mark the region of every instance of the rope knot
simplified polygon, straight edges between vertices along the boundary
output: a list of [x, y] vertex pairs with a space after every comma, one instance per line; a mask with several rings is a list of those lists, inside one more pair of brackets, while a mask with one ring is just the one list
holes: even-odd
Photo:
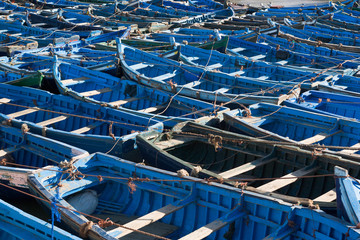
[[223, 139], [221, 136], [217, 135], [209, 134], [208, 142], [213, 145], [214, 145], [215, 151], [216, 152], [222, 147], [222, 143]]
[[80, 226], [80, 237], [85, 238], [87, 238], [87, 234], [90, 229], [91, 229], [94, 224], [92, 221], [89, 221], [85, 223]]
[[108, 218], [104, 219], [106, 220], [99, 220], [97, 224], [100, 226], [98, 227], [104, 228], [114, 225], [115, 223]]
[[21, 125], [21, 131], [23, 135], [29, 131], [30, 130], [27, 124], [26, 125], [25, 123]]
[[131, 177], [129, 177], [127, 185], [128, 185], [130, 193], [133, 194], [136, 190], [136, 186], [134, 182], [133, 183], [133, 178]]
[[198, 177], [199, 172], [203, 169], [202, 168], [201, 166], [195, 166], [192, 170], [190, 174], [190, 175], [194, 177]]
[[185, 169], [181, 169], [177, 171], [177, 175], [178, 177], [182, 177], [189, 176], [189, 174]]

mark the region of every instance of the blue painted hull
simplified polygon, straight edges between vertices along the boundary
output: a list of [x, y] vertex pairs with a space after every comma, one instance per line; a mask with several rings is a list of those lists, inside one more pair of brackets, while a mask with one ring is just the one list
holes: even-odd
[[[98, 204], [93, 214], [98, 216], [121, 219], [121, 216], [138, 216], [132, 221], [130, 229], [137, 229], [147, 224], [152, 230], [162, 230], [149, 223], [160, 221], [173, 230], [160, 235], [174, 239], [203, 239], [226, 239], [225, 235], [233, 239], [258, 239], [279, 237], [285, 232], [289, 234], [289, 238], [311, 239], [315, 236], [328, 236], [330, 232], [338, 238], [344, 238], [347, 233], [349, 239], [359, 238], [359, 230], [347, 227], [348, 223], [328, 215], [319, 210], [313, 210], [299, 206], [293, 206], [278, 200], [216, 183], [208, 184], [196, 178], [187, 177], [181, 178], [172, 173], [149, 167], [135, 164], [127, 161], [101, 154], [96, 154], [74, 163], [78, 170], [84, 174], [103, 175], [104, 179], [101, 183], [97, 177], [86, 177], [80, 180], [73, 181], [63, 178], [62, 183], [64, 187], [55, 187], [53, 182], [58, 182], [60, 175], [48, 170], [40, 171], [28, 178], [33, 193], [51, 201], [55, 200], [54, 195], [58, 193], [58, 203], [63, 206], [72, 209], [66, 199], [76, 192], [90, 188], [98, 194]], [[85, 234], [91, 239], [115, 239], [129, 232], [118, 228], [112, 231], [106, 228], [102, 229], [94, 223]], [[70, 227], [79, 235], [80, 226], [90, 221], [84, 216], [66, 209], [60, 209], [62, 221]], [[134, 173], [138, 178], [147, 178], [147, 182], [135, 181], [129, 183], [133, 184], [133, 190], [129, 189], [128, 182], [128, 177], [134, 177]], [[290, 227], [289, 221], [298, 227], [294, 229]], [[147, 220], [155, 218], [152, 222], [141, 220], [141, 216]], [[162, 179], [162, 181], [152, 181], [152, 179]], [[162, 213], [159, 217], [155, 211]], [[53, 170], [61, 170], [55, 166]], [[112, 175], [112, 179], [104, 177]], [[201, 231], [205, 228], [209, 230], [205, 232]], [[121, 224], [130, 223], [126, 221]]]
[[[112, 109], [89, 103], [87, 103], [64, 96], [51, 94], [47, 92], [39, 90], [12, 86], [2, 85], [0, 89], [2, 98], [11, 99], [10, 103], [18, 104], [19, 106], [15, 106], [4, 104], [0, 104], [1, 119], [6, 121], [10, 118], [14, 118], [10, 121], [13, 126], [20, 128], [24, 122], [29, 126], [31, 132], [73, 145], [91, 152], [107, 152], [112, 149], [111, 154], [122, 155], [134, 150], [134, 139], [138, 132], [148, 129], [155, 129], [162, 132], [163, 125], [155, 120], [151, 120], [119, 110]], [[21, 106], [40, 108], [26, 114], [20, 114], [10, 115], [13, 113], [22, 111], [27, 108]], [[55, 111], [54, 113], [41, 111], [41, 109]], [[96, 121], [97, 117], [106, 121]], [[58, 112], [69, 114], [71, 115], [62, 115]], [[83, 117], [90, 117], [91, 119], [81, 118]], [[101, 140], [102, 144], [98, 145]]]

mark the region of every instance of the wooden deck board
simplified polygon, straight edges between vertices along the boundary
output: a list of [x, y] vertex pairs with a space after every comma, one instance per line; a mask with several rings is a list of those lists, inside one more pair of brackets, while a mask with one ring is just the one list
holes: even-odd
[[47, 126], [53, 124], [67, 119], [68, 118], [70, 117], [68, 116], [60, 115], [62, 116], [60, 116], [50, 119], [37, 123], [37, 125], [43, 126]]
[[307, 175], [314, 172], [320, 168], [321, 167], [317, 166], [309, 169], [308, 167], [303, 168], [296, 171], [288, 174], [284, 176], [279, 179], [274, 180], [267, 183], [256, 188], [259, 190], [269, 192], [273, 192], [294, 182], [297, 181], [298, 178], [287, 178], [290, 177], [299, 177]]
[[322, 132], [314, 136], [303, 140], [298, 143], [305, 144], [311, 144], [321, 141], [325, 139], [341, 132], [343, 131], [341, 130], [338, 131], [330, 134], [325, 132]]
[[[176, 226], [160, 222], [154, 222], [149, 225], [144, 227], [142, 231], [150, 233], [161, 236], [166, 236], [177, 230], [179, 228]], [[99, 214], [95, 216], [98, 217], [102, 219], [105, 219], [109, 217], [113, 222], [123, 225], [136, 219], [138, 218], [135, 216], [129, 216], [122, 214], [117, 214], [119, 213], [115, 214], [117, 215]], [[140, 233], [133, 232], [121, 238], [121, 240], [155, 240], [156, 238], [146, 235], [144, 235]], [[115, 226], [110, 226], [110, 227], [103, 229], [109, 232], [113, 229], [117, 227]]]
[[131, 98], [125, 99], [112, 102], [111, 102], [108, 104], [119, 106], [123, 105], [130, 102], [136, 101], [141, 99], [142, 98], [133, 97]]
[[3, 157], [8, 154], [16, 151], [20, 149], [18, 146], [18, 148], [14, 147], [10, 147], [5, 149], [0, 150], [0, 157]]
[[228, 222], [218, 219], [200, 228], [185, 236], [179, 239], [182, 240], [197, 240], [202, 239], [208, 236], [214, 232], [220, 229], [228, 224]]
[[39, 109], [38, 109], [31, 108], [27, 109], [13, 113], [6, 115], [11, 118], [15, 118], [26, 115], [32, 113], [39, 111]]
[[71, 133], [75, 133], [80, 134], [87, 132], [103, 124], [105, 122], [98, 122], [94, 123], [84, 127], [71, 131]]
[[322, 202], [331, 202], [336, 200], [336, 189], [334, 188], [327, 192], [314, 199], [313, 200], [313, 201]]
[[86, 97], [98, 95], [104, 93], [106, 93], [112, 91], [112, 89], [107, 87], [108, 88], [105, 88], [94, 90], [83, 92], [79, 94], [83, 96]]
[[263, 158], [247, 163], [235, 168], [229, 170], [218, 174], [224, 178], [229, 178], [234, 177], [241, 174], [256, 168], [257, 167], [261, 166], [276, 160], [278, 158], [270, 158], [266, 160], [265, 160]]
[[150, 113], [155, 112], [162, 109], [165, 109], [166, 105], [165, 107], [162, 103], [161, 105], [159, 105], [151, 107], [145, 109], [139, 110], [139, 112]]
[[78, 77], [80, 78], [70, 79], [62, 80], [61, 83], [65, 85], [70, 85], [75, 84], [82, 81], [88, 80], [90, 78], [84, 77]]
[[[147, 214], [132, 221], [125, 224], [123, 226], [128, 227], [134, 229], [140, 229], [153, 223], [172, 213], [184, 207], [185, 206], [176, 206], [169, 204], [169, 205]], [[113, 235], [112, 236], [117, 238], [121, 238], [133, 232], [133, 231], [120, 227], [118, 227], [108, 232], [112, 233], [116, 231], [121, 231], [121, 233], [116, 235], [111, 234]]]

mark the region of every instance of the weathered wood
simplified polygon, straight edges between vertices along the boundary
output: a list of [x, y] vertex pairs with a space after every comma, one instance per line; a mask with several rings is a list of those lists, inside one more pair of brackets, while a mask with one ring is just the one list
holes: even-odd
[[170, 140], [161, 142], [157, 142], [155, 143], [158, 148], [163, 149], [169, 148], [175, 146], [183, 144], [188, 141], [185, 140], [173, 139]]
[[84, 127], [71, 131], [71, 133], [74, 133], [81, 134], [91, 130], [103, 124], [105, 122], [98, 122], [94, 123]]
[[67, 119], [68, 118], [70, 117], [68, 116], [60, 115], [62, 116], [60, 116], [50, 119], [37, 123], [38, 125], [42, 126], [46, 126], [62, 121]]
[[[140, 229], [152, 223], [157, 221], [170, 214], [184, 207], [184, 205], [176, 206], [169, 204], [169, 205], [147, 214], [128, 223], [124, 224], [124, 226], [129, 228], [136, 229]], [[119, 227], [107, 232], [109, 233], [113, 233], [117, 231], [121, 231], [121, 233], [115, 236], [112, 234], [112, 236], [116, 238], [120, 238], [133, 232], [134, 231], [130, 230], [120, 227]]]
[[[339, 151], [339, 153], [344, 154], [353, 154], [359, 151], [360, 150], [354, 150], [347, 149]], [[356, 143], [358, 144], [354, 144], [353, 146], [350, 147], [355, 148], [360, 148], [360, 143]]]
[[271, 158], [265, 159], [267, 158], [263, 158], [247, 163], [235, 168], [229, 170], [218, 174], [224, 178], [230, 178], [241, 174], [256, 168], [257, 167], [261, 166], [276, 160], [278, 158]]
[[125, 99], [112, 102], [109, 103], [109, 104], [118, 106], [123, 105], [130, 102], [136, 101], [141, 99], [142, 98], [133, 97], [131, 98]]
[[139, 112], [150, 113], [157, 111], [161, 109], [163, 109], [166, 107], [162, 104], [160, 105], [159, 105], [151, 107], [145, 109], [139, 110]]
[[220, 229], [228, 224], [228, 222], [218, 219], [204, 226], [181, 238], [179, 239], [182, 240], [192, 240], [196, 239], [196, 240], [205, 238], [214, 232]]
[[161, 75], [151, 78], [154, 80], [162, 81], [173, 77], [177, 75], [173, 73], [167, 73], [162, 75]]
[[7, 103], [11, 101], [11, 99], [5, 98], [1, 98], [0, 101], [0, 105], [4, 103]]
[[183, 85], [185, 87], [187, 87], [192, 88], [197, 86], [203, 83], [205, 81], [201, 80], [197, 80]]
[[[320, 166], [315, 166], [317, 167], [310, 167], [312, 168], [307, 167], [303, 168], [291, 173], [284, 176], [279, 179], [274, 180], [263, 185], [258, 187], [257, 189], [263, 191], [269, 192], [273, 192], [294, 182], [298, 180], [299, 179], [295, 177], [299, 177], [307, 175], [314, 172], [320, 168]], [[290, 177], [294, 177], [295, 178], [290, 178]]]
[[313, 200], [313, 201], [320, 202], [331, 202], [336, 200], [336, 190], [335, 188], [321, 195], [314, 199]]
[[323, 140], [327, 138], [337, 134], [343, 131], [341, 130], [338, 131], [330, 134], [325, 132], [322, 132], [314, 136], [303, 140], [298, 143], [305, 144], [312, 144]]
[[3, 157], [8, 154], [16, 151], [20, 149], [18, 146], [18, 148], [14, 147], [10, 147], [5, 149], [0, 150], [0, 157]]
[[86, 97], [98, 95], [104, 93], [106, 93], [112, 91], [112, 89], [107, 87], [108, 88], [105, 88], [94, 90], [83, 92], [79, 94], [83, 96]]
[[137, 63], [139, 64], [135, 64], [128, 67], [130, 67], [134, 70], [139, 70], [143, 68], [145, 68], [151, 66], [151, 65], [143, 63]]
[[6, 115], [11, 118], [15, 118], [26, 115], [32, 113], [39, 111], [39, 109], [35, 108], [31, 108], [27, 109], [17, 112]]
[[75, 84], [81, 81], [84, 81], [90, 79], [87, 77], [79, 77], [81, 78], [69, 79], [63, 80], [60, 82], [66, 85], [70, 85]]

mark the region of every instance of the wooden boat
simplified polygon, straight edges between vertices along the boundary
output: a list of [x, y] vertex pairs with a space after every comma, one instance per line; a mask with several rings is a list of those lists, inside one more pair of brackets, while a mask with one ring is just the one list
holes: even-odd
[[0, 44], [0, 55], [5, 56], [13, 56], [16, 51], [18, 51], [30, 49], [36, 49], [38, 46], [38, 42], [33, 40], [29, 40], [20, 38], [14, 36], [10, 36], [4, 33], [0, 33], [0, 40], [3, 44]]
[[[301, 43], [295, 42], [288, 40], [274, 37], [264, 34], [260, 34], [257, 38], [257, 42], [261, 43], [265, 43], [268, 45], [275, 47], [279, 46], [281, 50], [288, 50], [299, 53], [305, 53], [308, 55], [313, 55], [317, 57], [314, 61], [314, 63], [322, 63], [319, 67], [322, 65], [327, 66], [326, 61], [331, 63], [328, 63], [328, 67], [336, 65], [343, 64], [344, 67], [357, 69], [358, 62], [357, 59], [360, 55], [360, 54], [356, 53], [351, 53], [351, 56], [349, 53], [333, 49], [328, 48], [323, 46], [316, 46], [310, 45], [306, 43]], [[325, 57], [322, 60], [320, 56]], [[231, 39], [229, 46], [233, 40]], [[325, 59], [329, 57], [328, 61]]]
[[[177, 28], [170, 30], [172, 33], [188, 35], [205, 35], [209, 36], [211, 35], [216, 37], [217, 31], [213, 29], [201, 28], [194, 28], [194, 26], [191, 27], [193, 28]], [[238, 30], [240, 31], [228, 30], [219, 30], [218, 33], [224, 35], [241, 35], [249, 32], [250, 31]]]
[[304, 93], [298, 98], [296, 100], [295, 98], [284, 101], [284, 105], [291, 107], [322, 114], [334, 116], [339, 117], [344, 117], [359, 120], [360, 118], [360, 107], [359, 109], [360, 98], [351, 96], [320, 91], [308, 91]]
[[62, 61], [72, 64], [84, 67], [91, 69], [102, 70], [98, 68], [105, 65], [109, 69], [110, 67], [114, 68], [114, 62], [116, 55], [116, 53], [109, 51], [102, 51], [94, 50], [86, 48], [74, 48], [68, 47], [65, 49], [60, 49], [54, 53], [51, 48], [47, 51], [41, 51], [33, 53], [21, 53], [16, 55], [10, 59], [7, 59], [3, 61], [0, 61], [6, 64], [11, 64], [13, 68], [32, 70], [39, 70], [50, 69], [52, 68], [54, 55], [58, 57]]
[[[262, 39], [261, 43], [256, 43], [232, 37], [230, 37], [227, 49], [227, 53], [236, 56], [244, 57], [253, 60], [264, 61], [273, 64], [303, 71], [310, 70], [316, 72], [321, 72], [321, 69], [328, 69], [327, 74], [331, 74], [352, 75], [357, 73], [359, 64], [357, 61], [345, 61], [334, 57], [307, 52], [299, 52], [293, 51], [290, 47], [286, 48], [277, 44], [270, 39]], [[340, 65], [338, 64], [343, 64], [341, 69], [336, 67]], [[261, 34], [259, 39], [262, 38]]]
[[[27, 176], [35, 169], [51, 165], [58, 164], [63, 161], [72, 162], [89, 155], [89, 153], [84, 150], [38, 135], [29, 132], [29, 126], [25, 123], [19, 128], [3, 125], [3, 122], [0, 126], [0, 132], [2, 137], [0, 143], [2, 149], [0, 155], [3, 162], [0, 167], [0, 180], [7, 185], [10, 186], [27, 191], [28, 187], [27, 182]], [[5, 187], [1, 185], [1, 196], [9, 198], [15, 197], [19, 197], [21, 194]]]
[[56, 30], [56, 32], [70, 32], [74, 34], [78, 35], [82, 38], [86, 38], [94, 36], [100, 35], [104, 32], [102, 27], [85, 25], [79, 25], [67, 22], [62, 21], [58, 20], [61, 19], [61, 15], [57, 15], [57, 14], [53, 17], [41, 16], [43, 15], [37, 14], [32, 13], [30, 14], [26, 14], [25, 19], [26, 19], [26, 23], [28, 27], [40, 27], [43, 29], [51, 29], [52, 31]]
[[[5, 121], [15, 127], [20, 128], [23, 123], [27, 124], [31, 132], [44, 136], [93, 152], [101, 151], [106, 152], [110, 150], [113, 155], [122, 155], [132, 151], [134, 147], [134, 139], [138, 132], [148, 129], [154, 129], [162, 131], [163, 124], [155, 120], [145, 118], [122, 111], [84, 102], [65, 96], [52, 94], [48, 92], [40, 90], [2, 84], [0, 90], [1, 94], [0, 117], [1, 121]], [[72, 79], [67, 82], [74, 81], [81, 83], [81, 79], [76, 80]]]
[[[360, 127], [359, 122], [347, 118], [337, 117], [315, 113], [289, 107], [282, 106], [280, 107], [275, 105], [263, 103], [255, 104], [244, 110], [235, 110], [224, 113], [224, 120], [233, 130], [256, 137], [261, 137], [265, 139], [270, 140], [303, 144], [318, 144], [327, 146], [334, 153], [348, 157], [352, 154], [358, 152], [357, 148], [360, 136], [356, 133], [356, 129]], [[356, 149], [342, 149], [347, 147], [352, 147]], [[357, 155], [355, 158], [359, 158]]]
[[34, 87], [36, 88], [41, 87], [44, 76], [39, 70], [36, 74], [27, 76], [13, 80], [3, 82], [3, 83], [18, 86]]
[[[166, 42], [150, 40], [151, 39], [122, 39], [122, 43], [140, 49], [144, 51], [160, 51], [173, 50], [174, 46], [170, 39], [167, 39]], [[219, 40], [209, 41], [202, 43], [196, 42], [192, 42], [188, 43], [188, 45], [203, 49], [211, 49], [223, 52], [225, 51], [229, 39], [226, 35]], [[113, 42], [95, 44], [95, 49], [102, 50], [113, 51], [117, 51], [116, 41], [111, 41]]]
[[359, 202], [360, 197], [359, 190], [359, 180], [353, 177], [349, 176], [349, 172], [347, 169], [340, 167], [335, 167], [334, 172], [336, 177], [336, 183], [337, 205], [337, 210], [338, 216], [344, 219], [354, 225], [358, 225], [360, 221]]
[[[40, 170], [28, 178], [33, 193], [52, 202], [55, 201], [64, 208], [58, 208], [62, 216], [62, 221], [75, 232], [83, 237], [91, 239], [116, 239], [123, 237], [138, 239], [151, 236], [153, 238], [167, 237], [173, 239], [240, 239], [247, 236], [251, 239], [257, 239], [281, 237], [285, 231], [289, 237], [305, 239], [314, 236], [328, 236], [333, 233], [340, 238], [355, 239], [360, 236], [359, 229], [349, 227], [349, 223], [329, 215], [320, 210], [314, 210], [299, 206], [294, 206], [277, 199], [216, 183], [209, 184], [196, 178], [188, 177], [179, 177], [174, 173], [130, 162], [103, 154], [98, 153], [74, 163], [74, 167], [80, 171], [84, 178], [77, 180], [71, 180], [66, 172], [62, 177], [53, 171], [65, 171], [59, 167]], [[84, 195], [87, 191], [97, 195], [98, 203], [86, 213], [104, 220], [108, 218], [115, 224], [106, 224], [103, 229], [94, 223], [95, 219], [88, 215], [82, 214], [80, 206], [73, 206], [69, 203], [72, 197]], [[289, 221], [297, 227], [289, 227]], [[86, 231], [82, 231], [82, 226], [87, 226]], [[62, 186], [55, 185], [61, 180]], [[137, 177], [146, 181], [137, 181]], [[97, 176], [102, 176], [101, 182]], [[49, 204], [42, 202], [49, 208]]]
[[[219, 112], [228, 110], [228, 108], [185, 97], [164, 92], [157, 89], [149, 88], [128, 80], [123, 80], [104, 73], [97, 72], [89, 70], [69, 64], [64, 63], [60, 63], [56, 61], [53, 69], [54, 77], [57, 86], [60, 93], [71, 96], [82, 101], [92, 102], [104, 106], [104, 105], [144, 117], [144, 118], [157, 120], [161, 122], [167, 127], [172, 127], [177, 123], [193, 119], [215, 115]], [[84, 80], [81, 82], [76, 82], [68, 83], [70, 79], [75, 79], [80, 75]]]
[[186, 96], [212, 102], [235, 103], [248, 104], [256, 102], [271, 102], [278, 104], [292, 95], [297, 93], [299, 90], [294, 83], [282, 83], [271, 81], [263, 81], [258, 79], [243, 77], [237, 77], [236, 72], [231, 75], [219, 72], [211, 71], [214, 66], [207, 66], [205, 69], [192, 66], [187, 66], [169, 59], [164, 59], [152, 54], [122, 44], [120, 39], [117, 39], [118, 47], [118, 53], [121, 69], [127, 77], [145, 85]]
[[[248, 77], [255, 78], [266, 81], [293, 82], [310, 83], [309, 79], [314, 78], [318, 81], [323, 81], [333, 76], [324, 73], [320, 76], [313, 72], [314, 68], [310, 71], [305, 69], [297, 68], [299, 69], [290, 68], [280, 65], [274, 65], [264, 62], [256, 61], [256, 55], [252, 58], [248, 59], [241, 56], [231, 56], [215, 51], [205, 50], [194, 47], [183, 45], [179, 47], [181, 61], [187, 64], [205, 68], [207, 66], [215, 66], [211, 69], [232, 75], [236, 74], [239, 77]], [[264, 55], [260, 55], [261, 58]]]
[[[357, 51], [356, 48], [359, 48], [360, 42], [357, 38], [344, 36], [338, 36], [338, 33], [342, 33], [339, 31], [332, 33], [334, 34], [323, 33], [319, 33], [318, 31], [306, 28], [302, 30], [300, 29], [296, 29], [286, 26], [280, 26], [280, 31], [287, 35], [285, 36], [291, 35], [295, 37], [301, 42], [307, 43], [311, 45], [315, 45], [315, 41], [320, 43], [316, 45], [324, 45], [325, 47], [334, 48], [334, 45], [339, 45], [339, 44], [343, 45], [336, 49], [345, 51], [349, 51], [350, 47], [354, 48], [353, 52], [360, 52], [360, 50]], [[299, 39], [304, 39], [307, 41], [303, 41]]]
[[22, 39], [36, 41], [39, 47], [43, 47], [51, 44], [55, 45], [74, 42], [79, 40], [79, 36], [69, 33], [52, 31], [43, 29], [38, 27], [30, 27], [24, 26], [16, 22], [12, 22], [5, 20], [0, 19], [0, 25], [1, 33], [9, 36], [14, 37], [18, 40], [24, 40]]
[[[186, 11], [202, 13], [206, 13], [209, 12], [214, 11], [213, 9], [209, 9], [196, 7], [195, 6], [187, 5], [180, 3], [172, 1], [164, 0], [162, 0], [160, 6], [167, 8], [171, 8], [175, 10], [179, 10], [178, 9]], [[150, 2], [153, 4], [154, 4], [154, 1]]]
[[88, 39], [79, 40], [67, 43], [68, 42], [60, 42], [54, 46], [55, 45], [50, 45], [43, 47], [35, 49], [19, 51], [17, 52], [22, 54], [27, 53], [51, 52], [54, 53], [66, 51], [66, 52], [73, 51], [77, 48], [81, 48], [86, 47], [90, 45], [102, 42], [112, 41], [116, 38], [125, 38], [130, 34], [131, 28], [121, 30], [107, 33], [100, 35], [87, 38]]
[[[308, 34], [294, 31], [290, 31], [293, 33], [289, 34], [290, 29], [285, 27], [286, 26], [282, 26], [281, 29], [277, 35], [279, 37], [284, 38], [290, 41], [293, 41], [303, 43], [314, 46], [319, 46], [326, 47], [330, 49], [333, 49], [348, 52], [360, 53], [360, 47], [358, 46], [348, 45], [344, 45], [336, 43], [327, 43], [319, 40], [313, 41], [315, 40], [308, 40], [309, 35]], [[331, 39], [330, 35], [329, 37], [325, 39]], [[341, 38], [336, 39], [340, 41], [341, 41]]]
[[212, 9], [223, 9], [224, 7], [224, 5], [218, 2], [211, 0], [190, 0], [189, 3], [191, 5], [199, 8]]
[[[281, 199], [285, 201], [295, 203], [299, 202], [303, 205], [308, 205], [314, 202], [322, 208], [336, 208], [335, 182], [331, 178], [324, 176], [311, 180], [303, 178], [295, 179], [289, 179], [293, 176], [310, 176], [326, 174], [332, 174], [335, 166], [343, 166], [357, 176], [359, 175], [359, 162], [326, 153], [314, 156], [313, 151], [303, 150], [295, 146], [281, 146], [265, 140], [246, 136], [231, 132], [224, 131], [217, 128], [194, 122], [186, 122], [175, 126], [171, 132], [165, 133], [148, 132], [137, 136], [137, 144], [141, 152], [146, 164], [175, 172], [184, 169], [193, 176], [204, 178], [222, 179], [227, 183], [234, 185], [242, 181], [248, 182], [246, 189], [252, 191]], [[262, 179], [263, 177], [268, 179], [257, 181], [251, 179]], [[215, 125], [213, 121], [210, 125]]]
[[33, 0], [34, 2], [42, 8], [48, 9], [59, 8], [75, 7], [80, 8], [85, 8], [89, 7], [89, 3], [77, 2], [65, 0]]
[[44, 240], [48, 239], [52, 237], [59, 240], [81, 240], [76, 236], [71, 234], [55, 226], [53, 229], [51, 224], [23, 211], [20, 209], [0, 199], [0, 239], [39, 239]]

